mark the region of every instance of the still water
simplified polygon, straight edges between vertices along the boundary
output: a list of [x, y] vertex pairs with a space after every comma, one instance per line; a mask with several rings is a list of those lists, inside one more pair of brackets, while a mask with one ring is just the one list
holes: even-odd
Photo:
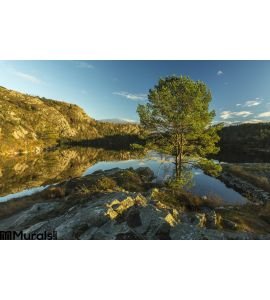
[[[12, 158], [0, 161], [0, 202], [7, 201], [16, 198], [33, 194], [42, 190], [49, 186], [74, 177], [85, 176], [99, 170], [106, 170], [114, 168], [119, 168], [124, 169], [129, 168], [148, 167], [152, 169], [155, 175], [155, 180], [158, 182], [168, 179], [174, 172], [174, 167], [173, 160], [168, 156], [153, 152], [148, 153], [146, 156], [140, 157], [133, 153], [125, 151], [112, 152], [101, 149], [83, 148], [72, 148], [70, 149], [61, 149], [54, 152], [44, 153], [38, 156], [26, 156]], [[214, 195], [222, 199], [226, 205], [241, 204], [245, 204], [248, 200], [232, 189], [227, 187], [220, 181], [203, 173], [201, 169], [192, 168], [191, 171], [193, 176], [192, 183], [188, 188], [192, 193], [202, 196]]]

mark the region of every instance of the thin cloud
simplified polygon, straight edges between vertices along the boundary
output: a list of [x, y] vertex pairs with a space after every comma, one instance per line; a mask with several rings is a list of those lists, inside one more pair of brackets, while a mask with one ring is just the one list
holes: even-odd
[[95, 67], [93, 65], [87, 62], [79, 62], [78, 65], [79, 68], [89, 69], [93, 69]]
[[257, 116], [260, 117], [270, 117], [270, 112], [263, 112], [265, 113], [261, 113]]
[[38, 78], [32, 75], [18, 71], [13, 71], [13, 74], [25, 80], [38, 84], [42, 83], [42, 81]]
[[220, 76], [224, 74], [225, 73], [221, 70], [218, 70], [217, 75]]
[[252, 119], [248, 120], [241, 123], [250, 124], [262, 123], [263, 121], [264, 120], [256, 119]]
[[250, 100], [245, 102], [244, 106], [249, 107], [256, 106], [260, 105], [262, 101], [258, 98], [255, 99], [257, 100]]
[[254, 114], [248, 111], [241, 111], [239, 112], [235, 112], [234, 115], [237, 116], [247, 117], [252, 114]]
[[143, 101], [147, 100], [147, 96], [146, 94], [138, 93], [140, 94], [131, 93], [123, 91], [119, 92], [113, 92], [114, 95], [117, 95], [125, 98], [130, 100], [137, 101]]
[[247, 117], [253, 114], [254, 113], [252, 113], [248, 111], [233, 112], [231, 111], [223, 111], [222, 113], [221, 111], [220, 117], [224, 120], [231, 119], [229, 118], [237, 117], [237, 116], [246, 118]]
[[236, 106], [241, 106], [248, 107], [257, 106], [261, 104], [263, 100], [263, 99], [258, 97], [253, 100], [249, 100], [243, 103], [244, 104], [240, 103], [237, 103]]

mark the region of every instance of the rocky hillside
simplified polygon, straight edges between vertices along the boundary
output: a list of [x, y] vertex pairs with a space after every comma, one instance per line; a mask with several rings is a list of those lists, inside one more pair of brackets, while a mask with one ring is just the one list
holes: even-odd
[[131, 124], [117, 124], [103, 123], [101, 124], [87, 115], [81, 108], [76, 105], [21, 93], [1, 87], [0, 88], [0, 154], [10, 154], [18, 152], [38, 152], [45, 148], [56, 144], [60, 140], [84, 140], [100, 138], [108, 134], [111, 135], [116, 134], [131, 133], [138, 132], [138, 126]]

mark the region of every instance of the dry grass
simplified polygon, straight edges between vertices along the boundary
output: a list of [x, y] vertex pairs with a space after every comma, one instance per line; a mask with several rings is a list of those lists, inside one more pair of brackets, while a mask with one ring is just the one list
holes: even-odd
[[256, 186], [257, 187], [262, 189], [268, 192], [270, 192], [270, 180], [266, 177], [258, 174], [254, 174], [256, 173], [256, 169], [253, 169], [255, 170], [245, 168], [239, 165], [230, 165], [226, 166], [226, 171]]
[[224, 203], [223, 199], [219, 196], [215, 194], [208, 194], [206, 199], [199, 198], [202, 200], [204, 206], [206, 206], [210, 208], [214, 208], [224, 205]]
[[40, 194], [41, 198], [46, 199], [52, 199], [61, 198], [65, 197], [66, 192], [64, 187], [62, 186], [57, 186], [55, 187], [51, 187], [47, 189], [46, 189]]
[[269, 204], [265, 206], [260, 206], [248, 205], [242, 206], [241, 209], [219, 209], [217, 210], [223, 219], [226, 219], [237, 223], [238, 230], [251, 233], [262, 234], [266, 234], [270, 233], [270, 206]]
[[174, 189], [176, 190], [168, 189], [162, 189], [164, 190], [160, 190], [153, 195], [153, 198], [167, 205], [172, 205], [176, 207], [181, 207], [191, 211], [197, 211], [201, 209], [199, 208], [206, 207], [207, 207], [212, 209], [221, 206], [223, 203], [222, 199], [217, 196], [213, 194], [212, 195], [208, 195], [207, 198], [203, 198], [180, 189]]

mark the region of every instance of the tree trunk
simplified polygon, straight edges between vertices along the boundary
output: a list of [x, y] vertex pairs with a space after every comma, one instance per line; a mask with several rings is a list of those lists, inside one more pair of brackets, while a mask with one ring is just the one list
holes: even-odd
[[182, 163], [183, 153], [183, 137], [181, 133], [180, 138], [178, 135], [177, 138], [177, 142], [176, 159], [176, 178], [179, 179], [181, 178], [182, 172], [182, 167], [183, 161]]
[[176, 174], [176, 178], [178, 178], [179, 174], [179, 167], [178, 154], [176, 154], [175, 161], [175, 166], [176, 170], [175, 168]]

